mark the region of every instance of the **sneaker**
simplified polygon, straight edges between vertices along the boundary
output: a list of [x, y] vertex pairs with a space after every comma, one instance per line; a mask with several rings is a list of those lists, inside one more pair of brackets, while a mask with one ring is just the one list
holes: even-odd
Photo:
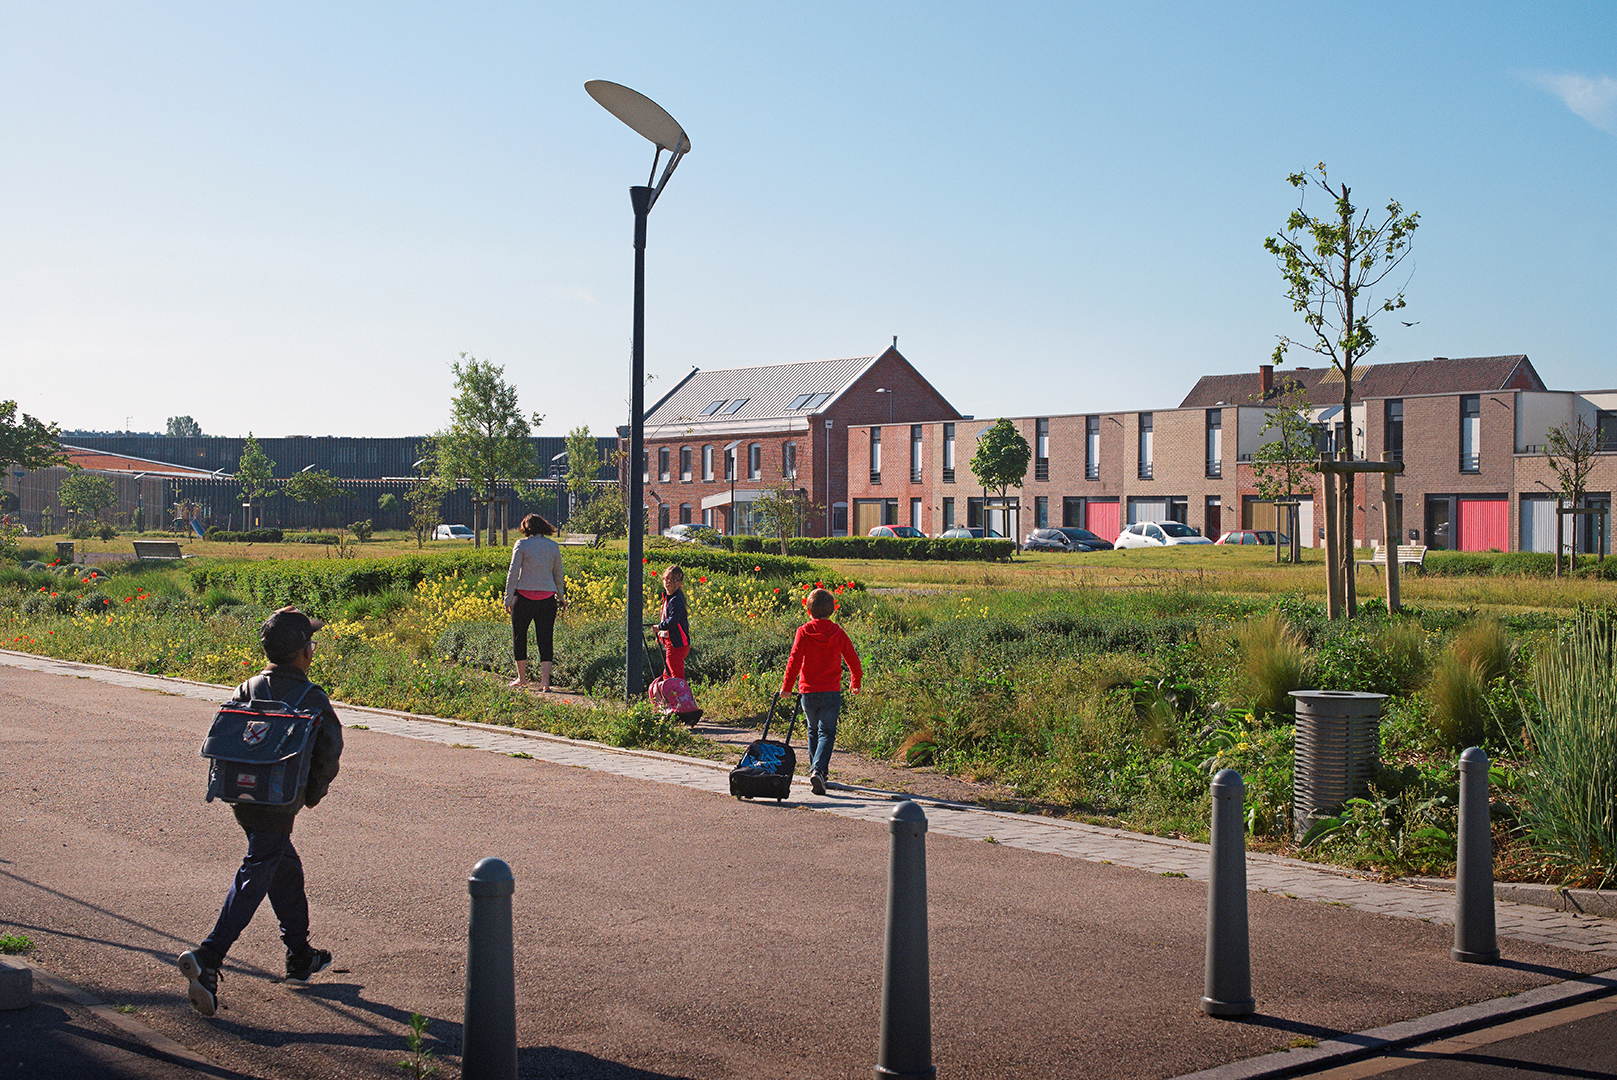
[[332, 961], [332, 954], [325, 950], [310, 949], [303, 954], [297, 955], [289, 953], [286, 960], [286, 980], [290, 982], [305, 983], [312, 976], [328, 967]]
[[824, 796], [827, 790], [825, 777], [816, 771], [810, 773], [809, 779], [811, 788], [814, 794]]
[[218, 967], [206, 966], [195, 951], [187, 951], [178, 958], [178, 967], [188, 980], [188, 994], [192, 1007], [203, 1017], [213, 1017], [217, 1010], [218, 1002], [217, 993], [221, 973]]

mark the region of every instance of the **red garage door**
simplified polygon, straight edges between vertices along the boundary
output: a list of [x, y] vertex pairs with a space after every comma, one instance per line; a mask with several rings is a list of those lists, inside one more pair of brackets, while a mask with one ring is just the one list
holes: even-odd
[[1120, 534], [1120, 503], [1116, 501], [1099, 501], [1092, 499], [1086, 501], [1085, 510], [1085, 528], [1100, 537], [1109, 541], [1114, 540]]
[[1458, 550], [1467, 551], [1508, 550], [1509, 501], [1504, 497], [1470, 498], [1461, 497], [1458, 501]]

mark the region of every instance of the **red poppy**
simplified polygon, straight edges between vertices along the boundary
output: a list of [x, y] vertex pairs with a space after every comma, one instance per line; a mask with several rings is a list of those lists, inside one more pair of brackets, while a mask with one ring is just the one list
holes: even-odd
[[700, 583], [705, 583], [709, 580], [707, 576], [703, 576], [698, 579]]
[[815, 588], [824, 588], [823, 583], [816, 581], [815, 584]]
[[761, 569], [762, 568], [758, 565], [753, 566], [753, 571], [756, 572], [760, 571]]
[[809, 590], [810, 586], [806, 583], [801, 585], [801, 589], [805, 591]]
[[779, 587], [775, 587], [773, 591], [774, 594], [779, 594], [781, 590], [780, 589]]

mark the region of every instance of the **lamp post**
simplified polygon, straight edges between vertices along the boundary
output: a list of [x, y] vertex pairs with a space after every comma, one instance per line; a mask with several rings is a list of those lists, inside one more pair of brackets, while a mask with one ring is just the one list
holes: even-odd
[[737, 533], [737, 520], [735, 500], [735, 482], [738, 469], [738, 457], [736, 450], [742, 440], [738, 439], [729, 443], [723, 448], [726, 455], [727, 470], [729, 474], [730, 484], [729, 518], [727, 532], [732, 536]]
[[826, 510], [827, 516], [825, 536], [829, 538], [833, 535], [833, 513], [831, 488], [832, 466], [831, 462], [832, 448], [832, 431], [834, 424], [834, 420], [828, 418], [824, 422], [826, 434], [826, 456], [825, 461], [826, 491]]
[[141, 471], [133, 474], [132, 479], [137, 483], [137, 496], [136, 529], [137, 533], [144, 534], [143, 487], [140, 482], [147, 472]]
[[[648, 185], [629, 188], [634, 218], [635, 277], [633, 306], [630, 419], [627, 595], [626, 674], [625, 691], [627, 700], [635, 700], [641, 692], [643, 640], [642, 619], [643, 589], [644, 498], [641, 465], [644, 442], [644, 261], [648, 215], [682, 157], [692, 146], [680, 125], [660, 106], [632, 89], [602, 79], [587, 82], [584, 89], [598, 103], [656, 147]], [[671, 155], [660, 180], [656, 179], [657, 165], [665, 149]]]
[[894, 423], [894, 391], [889, 388], [877, 388], [874, 393], [887, 395], [889, 403], [889, 427]]

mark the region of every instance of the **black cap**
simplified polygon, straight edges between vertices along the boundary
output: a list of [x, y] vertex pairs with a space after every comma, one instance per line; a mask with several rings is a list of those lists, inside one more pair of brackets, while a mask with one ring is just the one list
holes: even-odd
[[272, 613], [261, 626], [261, 643], [267, 657], [273, 660], [286, 658], [296, 655], [312, 638], [313, 633], [324, 626], [324, 621], [309, 616], [292, 607], [285, 607]]

